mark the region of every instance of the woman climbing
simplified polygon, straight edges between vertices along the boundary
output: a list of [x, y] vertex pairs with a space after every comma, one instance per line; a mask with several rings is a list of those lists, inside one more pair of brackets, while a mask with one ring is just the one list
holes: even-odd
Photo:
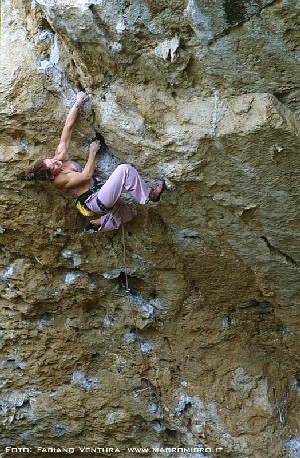
[[149, 188], [133, 166], [126, 164], [119, 165], [105, 183], [101, 186], [99, 178], [93, 176], [96, 163], [96, 154], [101, 147], [99, 139], [90, 143], [88, 160], [84, 168], [69, 158], [68, 150], [71, 139], [72, 130], [79, 112], [80, 106], [88, 100], [88, 94], [79, 91], [75, 103], [70, 110], [65, 123], [58, 146], [52, 159], [40, 159], [28, 168], [25, 174], [27, 180], [46, 180], [57, 189], [76, 198], [76, 207], [86, 216], [98, 216], [86, 224], [85, 228], [100, 232], [116, 229], [123, 223], [132, 219], [132, 213], [128, 206], [123, 203], [120, 198], [122, 191], [126, 190], [141, 204], [151, 201], [157, 202], [165, 188], [165, 183], [163, 179], [153, 188]]

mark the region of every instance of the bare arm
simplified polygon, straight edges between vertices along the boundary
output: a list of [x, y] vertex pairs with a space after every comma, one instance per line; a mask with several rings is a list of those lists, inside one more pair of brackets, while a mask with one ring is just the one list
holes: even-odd
[[80, 106], [88, 100], [88, 95], [83, 92], [78, 92], [76, 97], [76, 101], [68, 113], [67, 117], [61, 136], [60, 141], [57, 148], [55, 153], [54, 158], [60, 160], [64, 162], [69, 160], [68, 148], [70, 144], [72, 131], [79, 112]]
[[90, 144], [90, 147], [88, 160], [82, 172], [70, 172], [66, 174], [60, 174], [56, 176], [55, 182], [55, 186], [61, 190], [64, 191], [86, 182], [92, 178], [94, 172], [96, 160], [96, 154], [101, 146], [100, 141], [96, 140]]

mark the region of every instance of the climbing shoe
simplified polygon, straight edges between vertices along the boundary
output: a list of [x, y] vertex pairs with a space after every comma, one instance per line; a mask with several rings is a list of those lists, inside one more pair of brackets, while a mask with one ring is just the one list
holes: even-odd
[[93, 231], [94, 232], [98, 232], [99, 226], [96, 226], [94, 225], [89, 221], [85, 223], [84, 227], [84, 231], [87, 232]]
[[165, 189], [165, 180], [163, 179], [161, 180], [160, 180], [156, 186], [150, 190], [149, 197], [149, 201], [158, 202], [160, 199], [161, 195]]

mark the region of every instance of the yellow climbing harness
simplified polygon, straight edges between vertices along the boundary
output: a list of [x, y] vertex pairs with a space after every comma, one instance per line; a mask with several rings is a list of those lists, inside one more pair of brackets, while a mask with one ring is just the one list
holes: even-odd
[[86, 217], [99, 217], [99, 215], [92, 211], [87, 209], [81, 202], [77, 199], [75, 203], [75, 205], [77, 209], [80, 213], [82, 215]]

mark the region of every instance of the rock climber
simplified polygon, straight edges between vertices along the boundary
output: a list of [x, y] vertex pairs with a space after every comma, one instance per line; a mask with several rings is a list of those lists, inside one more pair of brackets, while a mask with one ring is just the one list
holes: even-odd
[[140, 176], [134, 167], [128, 164], [119, 165], [103, 185], [100, 178], [93, 176], [96, 163], [96, 154], [101, 146], [99, 139], [94, 141], [89, 145], [89, 156], [84, 168], [70, 159], [68, 151], [71, 139], [71, 134], [81, 106], [88, 100], [88, 95], [84, 92], [77, 92], [76, 101], [68, 113], [58, 146], [52, 159], [40, 159], [28, 168], [25, 174], [26, 180], [46, 180], [57, 189], [72, 196], [76, 199], [76, 206], [84, 216], [93, 216], [97, 218], [91, 220], [85, 225], [85, 229], [102, 232], [117, 229], [122, 223], [132, 219], [132, 213], [128, 206], [120, 199], [122, 191], [127, 190], [141, 205], [151, 201], [158, 202], [165, 187], [165, 181], [161, 179], [154, 188], [150, 188]]

